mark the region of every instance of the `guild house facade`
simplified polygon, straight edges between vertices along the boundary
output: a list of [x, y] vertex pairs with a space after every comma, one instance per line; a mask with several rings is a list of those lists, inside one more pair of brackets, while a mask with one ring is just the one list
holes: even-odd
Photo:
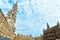
[[60, 26], [59, 22], [56, 23], [58, 24], [54, 26], [50, 28], [49, 29], [49, 24], [47, 22], [47, 28], [48, 29], [44, 30], [43, 34], [45, 34], [43, 36], [44, 40], [60, 40]]

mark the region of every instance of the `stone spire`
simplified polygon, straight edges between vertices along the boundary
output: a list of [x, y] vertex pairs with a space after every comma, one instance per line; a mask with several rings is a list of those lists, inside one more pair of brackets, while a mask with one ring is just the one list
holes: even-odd
[[47, 22], [47, 29], [49, 29], [49, 24]]
[[16, 21], [16, 18], [17, 6], [18, 1], [17, 1], [12, 8], [8, 13], [6, 18], [7, 20], [7, 21], [12, 28], [14, 28], [14, 25]]

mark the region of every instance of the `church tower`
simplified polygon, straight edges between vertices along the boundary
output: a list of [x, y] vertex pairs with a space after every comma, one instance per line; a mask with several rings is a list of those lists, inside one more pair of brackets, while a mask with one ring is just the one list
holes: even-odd
[[12, 8], [8, 13], [6, 17], [7, 21], [11, 28], [15, 31], [14, 28], [15, 30], [14, 26], [15, 22], [16, 22], [16, 18], [17, 6], [18, 1], [17, 1]]

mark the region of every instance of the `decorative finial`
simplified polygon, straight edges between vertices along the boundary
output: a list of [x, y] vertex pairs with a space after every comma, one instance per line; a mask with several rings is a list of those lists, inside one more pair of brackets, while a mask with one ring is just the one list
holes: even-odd
[[47, 22], [47, 29], [49, 29], [49, 24]]
[[59, 21], [57, 21], [57, 26], [59, 26]]

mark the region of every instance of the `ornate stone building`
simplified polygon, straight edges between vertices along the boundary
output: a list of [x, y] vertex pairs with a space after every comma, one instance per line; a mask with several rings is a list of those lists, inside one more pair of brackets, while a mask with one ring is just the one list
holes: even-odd
[[43, 36], [33, 37], [31, 36], [33, 35], [27, 36], [29, 35], [24, 35], [18, 34], [17, 36], [16, 34], [15, 40], [43, 40]]
[[14, 38], [16, 34], [15, 33], [15, 29], [14, 25], [16, 20], [16, 17], [17, 5], [18, 2], [16, 2], [12, 8], [8, 13], [6, 17], [4, 15], [1, 9], [0, 10], [0, 36], [6, 37], [12, 39], [10, 40], [14, 40]]
[[31, 36], [19, 34], [17, 36], [16, 34], [15, 40], [35, 40], [35, 38], [30, 35]]
[[47, 29], [43, 31], [45, 32], [43, 34], [45, 35], [43, 36], [44, 38], [44, 40], [55, 40], [60, 39], [60, 26], [59, 22], [56, 23], [58, 24], [50, 28], [49, 27], [48, 22], [47, 25]]
[[35, 36], [35, 40], [43, 40], [43, 35], [40, 36], [36, 37]]

